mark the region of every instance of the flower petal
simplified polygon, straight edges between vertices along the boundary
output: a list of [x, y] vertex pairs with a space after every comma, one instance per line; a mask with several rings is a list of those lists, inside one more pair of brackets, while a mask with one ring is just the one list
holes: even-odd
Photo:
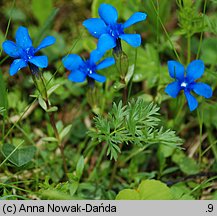
[[83, 26], [86, 27], [90, 34], [95, 37], [98, 38], [103, 34], [106, 33], [106, 25], [102, 19], [98, 18], [91, 18], [89, 19], [88, 19], [83, 22]]
[[46, 68], [48, 65], [48, 60], [47, 56], [35, 56], [27, 61], [29, 61], [29, 62], [35, 65], [40, 68]]
[[115, 64], [115, 61], [113, 57], [109, 57], [111, 58], [107, 58], [105, 59], [97, 65], [96, 69], [99, 70], [103, 69], [112, 65]]
[[74, 82], [84, 82], [86, 78], [86, 74], [79, 70], [74, 70], [73, 72], [72, 70], [68, 77], [68, 79]]
[[170, 60], [172, 61], [168, 61], [168, 67], [169, 73], [172, 78], [177, 79], [181, 81], [184, 79], [184, 75], [185, 69], [183, 65], [176, 61]]
[[99, 82], [103, 82], [102, 83], [106, 81], [106, 77], [96, 73], [91, 73], [93, 74], [88, 74], [88, 76], [94, 79]]
[[17, 73], [20, 69], [27, 66], [27, 63], [22, 59], [18, 59], [14, 60], [10, 67], [10, 71], [9, 72], [11, 76], [12, 76]]
[[192, 111], [196, 109], [198, 105], [198, 103], [195, 97], [191, 95], [189, 91], [185, 90], [187, 91], [184, 91], [188, 104], [188, 105], [190, 109], [190, 111]]
[[44, 48], [51, 45], [55, 43], [56, 40], [55, 37], [51, 36], [46, 36], [48, 37], [44, 38], [36, 49], [35, 52], [36, 52], [42, 49], [43, 48]]
[[6, 41], [2, 44], [2, 45], [4, 52], [8, 54], [10, 56], [14, 58], [18, 58], [20, 55], [19, 51], [19, 47], [12, 41], [8, 41], [10, 40]]
[[90, 54], [90, 61], [92, 64], [96, 64], [102, 57], [104, 54], [104, 52], [100, 52], [100, 51], [96, 49], [97, 50], [93, 50]]
[[208, 85], [204, 83], [195, 83], [191, 85], [193, 91], [197, 94], [206, 98], [208, 98], [212, 97], [212, 88]]
[[32, 46], [32, 41], [29, 35], [28, 30], [28, 29], [22, 26], [20, 26], [16, 32], [16, 41], [17, 45], [24, 49], [29, 48]]
[[176, 82], [173, 82], [167, 85], [166, 90], [165, 88], [165, 92], [169, 95], [174, 98], [176, 98], [179, 93], [181, 89], [180, 85], [178, 81], [174, 81]]
[[141, 45], [141, 36], [138, 34], [123, 34], [119, 36], [122, 40], [126, 41], [127, 43], [134, 47], [137, 47]]
[[115, 47], [116, 45], [116, 41], [113, 37], [108, 34], [103, 34], [99, 39], [98, 41], [97, 48], [100, 52], [104, 54], [107, 51]]
[[146, 13], [138, 12], [134, 13], [124, 24], [124, 28], [127, 28], [136, 23], [142, 21], [146, 19], [147, 15]]
[[188, 66], [187, 69], [186, 77], [187, 77], [189, 82], [191, 82], [199, 78], [203, 75], [205, 67], [204, 64], [202, 60], [196, 60], [192, 61]]
[[118, 18], [118, 14], [116, 8], [115, 8], [111, 5], [103, 3], [103, 4], [100, 5], [98, 12], [100, 16], [104, 21], [107, 25], [116, 23], [116, 22]]
[[64, 67], [69, 70], [74, 70], [78, 69], [78, 68], [82, 63], [83, 61], [79, 55], [74, 54], [70, 54], [66, 56], [65, 56], [62, 60]]

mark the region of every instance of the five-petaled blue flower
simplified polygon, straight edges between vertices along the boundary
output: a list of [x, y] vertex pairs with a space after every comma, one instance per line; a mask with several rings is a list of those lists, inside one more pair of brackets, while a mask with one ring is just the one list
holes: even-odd
[[107, 37], [104, 37], [104, 42], [102, 45], [109, 47], [110, 49], [116, 47], [114, 46], [118, 46], [119, 40], [121, 39], [125, 41], [129, 44], [134, 47], [137, 47], [141, 45], [141, 36], [138, 34], [126, 34], [124, 31], [125, 29], [138, 22], [145, 20], [147, 15], [145, 13], [139, 12], [134, 13], [125, 23], [117, 23], [118, 15], [117, 10], [112, 6], [108, 4], [102, 3], [104, 4], [101, 4], [98, 11], [99, 15], [102, 18], [91, 18], [84, 21], [83, 24], [94, 37], [99, 38], [103, 35], [107, 34]]
[[105, 53], [103, 53], [96, 49], [90, 53], [90, 58], [86, 60], [81, 60], [83, 59], [79, 56], [75, 54], [70, 54], [67, 56], [63, 58], [63, 63], [65, 67], [66, 68], [71, 71], [71, 72], [68, 77], [71, 81], [77, 82], [81, 82], [85, 81], [86, 77], [89, 77], [99, 82], [105, 82], [106, 78], [106, 77], [96, 73], [97, 70], [103, 69], [110, 66], [114, 64], [115, 62], [114, 58], [112, 57], [107, 58], [97, 64], [103, 55]]
[[42, 49], [55, 43], [55, 38], [52, 36], [48, 36], [43, 40], [42, 41], [36, 49], [32, 45], [32, 41], [29, 35], [28, 30], [28, 29], [22, 26], [20, 26], [16, 32], [16, 44], [12, 41], [8, 40], [3, 43], [3, 49], [7, 54], [15, 59], [11, 65], [10, 68], [10, 74], [11, 76], [17, 73], [20, 69], [29, 65], [33, 65], [40, 68], [46, 68], [48, 65], [48, 60], [47, 56], [35, 56], [36, 52], [37, 52]]
[[187, 66], [186, 73], [186, 77], [185, 74], [185, 69], [183, 65], [178, 62], [174, 61], [168, 61], [168, 68], [170, 76], [176, 80], [168, 85], [165, 90], [165, 92], [171, 96], [171, 97], [176, 98], [180, 91], [183, 90], [189, 106], [191, 112], [197, 108], [198, 104], [197, 100], [195, 98], [190, 92], [192, 91], [199, 95], [209, 99], [212, 95], [212, 90], [210, 86], [204, 83], [200, 82], [194, 82], [203, 75], [205, 67], [203, 61], [201, 60], [194, 60]]

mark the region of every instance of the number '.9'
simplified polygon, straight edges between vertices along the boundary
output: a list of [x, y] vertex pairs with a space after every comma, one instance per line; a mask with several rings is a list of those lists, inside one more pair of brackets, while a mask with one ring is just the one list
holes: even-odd
[[213, 204], [208, 204], [208, 212], [213, 212]]

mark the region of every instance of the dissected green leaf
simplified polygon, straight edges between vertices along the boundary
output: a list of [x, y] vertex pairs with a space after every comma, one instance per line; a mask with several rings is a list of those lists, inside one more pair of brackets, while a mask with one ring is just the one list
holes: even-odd
[[163, 128], [158, 126], [160, 121], [159, 116], [159, 107], [158, 107], [152, 103], [148, 105], [143, 99], [139, 99], [137, 100], [133, 100], [126, 105], [121, 102], [120, 101], [118, 105], [114, 103], [112, 108], [109, 113], [107, 118], [100, 116], [98, 116], [94, 119], [95, 123], [96, 130], [89, 131], [89, 135], [100, 143], [104, 141], [104, 142], [108, 143], [107, 155], [110, 155], [111, 160], [113, 158], [116, 160], [119, 152], [121, 151], [119, 146], [121, 143], [128, 144], [138, 145], [139, 147], [143, 147], [147, 145], [156, 144], [162, 144], [170, 146], [174, 148], [178, 148], [178, 145], [182, 144], [182, 140], [176, 136], [174, 131], [169, 130], [163, 130]]

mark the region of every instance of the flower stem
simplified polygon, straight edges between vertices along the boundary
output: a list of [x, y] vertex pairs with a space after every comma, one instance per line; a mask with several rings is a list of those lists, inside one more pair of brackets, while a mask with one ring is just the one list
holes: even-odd
[[[128, 86], [126, 82], [125, 81], [125, 77], [127, 73], [129, 64], [128, 56], [124, 53], [121, 47], [121, 40], [117, 41], [117, 45], [113, 50], [113, 54], [116, 60], [116, 65], [118, 70], [120, 74], [120, 78], [122, 83], [125, 84], [125, 88], [124, 86], [122, 97], [123, 105], [126, 105], [129, 97], [128, 96]], [[118, 152], [117, 161], [116, 160], [113, 168], [110, 180], [109, 188], [111, 189], [112, 187], [119, 163], [120, 155]], [[121, 143], [120, 148], [120, 153], [123, 147], [123, 143]]]
[[190, 63], [191, 59], [191, 36], [190, 33], [187, 37], [187, 51], [188, 49], [187, 58], [187, 65]]
[[213, 135], [212, 130], [211, 132], [211, 128], [207, 128], [208, 136], [208, 138], [210, 145], [211, 148], [215, 158], [216, 161], [217, 159], [217, 144], [214, 136]]
[[153, 7], [159, 21], [161, 26], [162, 26], [162, 27], [169, 42], [173, 50], [176, 57], [180, 63], [182, 63], [177, 51], [176, 50], [175, 46], [172, 41], [169, 34], [166, 29], [163, 23], [159, 14], [159, 12], [154, 3], [153, 0], [151, 0], [151, 3]]
[[[51, 125], [54, 131], [55, 136], [58, 141], [58, 148], [60, 149], [61, 155], [63, 162], [63, 167], [66, 175], [68, 172], [67, 165], [64, 152], [64, 145], [62, 141], [61, 143], [61, 137], [60, 139], [59, 133], [57, 129], [55, 121], [54, 112], [50, 112], [52, 113], [49, 113], [49, 117]], [[48, 109], [51, 108], [50, 104], [48, 100], [45, 101]]]
[[[117, 159], [117, 161], [115, 161], [114, 167], [113, 167], [111, 176], [110, 180], [109, 189], [111, 189], [114, 181], [118, 166], [119, 166], [120, 158], [120, 154], [119, 152]], [[123, 143], [121, 143], [120, 147], [120, 151], [121, 151], [123, 147]]]
[[[196, 59], [198, 59], [200, 54], [202, 43], [203, 36], [204, 32], [205, 31], [203, 30], [200, 35], [200, 40], [197, 53]], [[203, 10], [203, 24], [202, 25], [204, 30], [205, 27], [205, 17], [207, 2], [207, 0], [205, 0]]]
[[184, 95], [181, 95], [179, 98], [181, 99], [177, 99], [177, 103], [176, 110], [177, 110], [176, 115], [173, 121], [173, 127], [176, 128], [179, 126], [180, 126], [180, 119], [184, 118], [183, 117], [183, 113], [182, 113], [184, 109], [183, 108], [185, 104]]
[[97, 171], [98, 170], [104, 155], [105, 155], [106, 150], [108, 146], [108, 143], [105, 143], [99, 156], [97, 160], [97, 162], [94, 169], [92, 171], [90, 175], [90, 179], [92, 179], [92, 178], [95, 173], [95, 171]]
[[[46, 104], [48, 111], [51, 107], [51, 104], [50, 104], [47, 91], [46, 86], [43, 75], [39, 70], [37, 72], [37, 68], [31, 65], [30, 64], [29, 67], [32, 73], [32, 78], [36, 87], [44, 100]], [[55, 119], [54, 112], [48, 112], [49, 120], [50, 118], [50, 123], [52, 127], [56, 138], [58, 142], [58, 148], [60, 149], [61, 155], [63, 162], [63, 168], [66, 175], [68, 172], [67, 165], [64, 152], [64, 146], [63, 142], [62, 142], [58, 131], [56, 125]]]

